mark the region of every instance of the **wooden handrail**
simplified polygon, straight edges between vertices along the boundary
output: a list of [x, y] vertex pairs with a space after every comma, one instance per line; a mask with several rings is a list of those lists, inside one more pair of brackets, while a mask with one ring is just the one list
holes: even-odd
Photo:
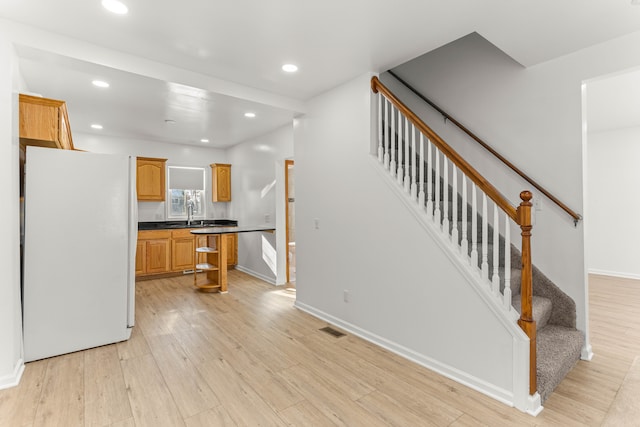
[[384, 86], [375, 75], [371, 81], [371, 86], [374, 93], [381, 92], [387, 99], [391, 101], [400, 112], [421, 132], [430, 139], [433, 144], [445, 155], [492, 200], [517, 223], [520, 224], [516, 209], [502, 194], [452, 148], [443, 140], [412, 111], [401, 101], [385, 86]]
[[552, 201], [572, 217], [575, 225], [582, 219], [582, 216], [571, 209], [534, 180], [527, 175], [517, 167], [480, 138], [426, 97], [392, 71], [387, 72], [437, 111], [447, 120], [454, 124], [479, 144], [502, 162], [508, 167]]

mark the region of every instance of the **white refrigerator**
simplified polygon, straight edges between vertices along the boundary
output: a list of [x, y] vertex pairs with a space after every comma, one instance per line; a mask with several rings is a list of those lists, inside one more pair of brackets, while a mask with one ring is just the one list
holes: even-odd
[[24, 361], [31, 361], [129, 339], [134, 323], [135, 285], [135, 257], [137, 233], [137, 206], [134, 157], [35, 147], [30, 146], [26, 149], [24, 209], [23, 318], [24, 348]]

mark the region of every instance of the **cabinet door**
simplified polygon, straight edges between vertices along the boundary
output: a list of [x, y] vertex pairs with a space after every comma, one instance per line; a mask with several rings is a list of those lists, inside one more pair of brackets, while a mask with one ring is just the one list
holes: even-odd
[[231, 234], [233, 235], [228, 235], [227, 240], [227, 265], [229, 266], [237, 264], [237, 252], [238, 238], [238, 234]]
[[170, 243], [169, 239], [160, 239], [156, 240], [150, 240], [146, 241], [146, 273], [159, 273], [168, 272], [170, 269]]
[[137, 160], [137, 172], [136, 176], [137, 198], [142, 201], [165, 201], [165, 169], [166, 159], [144, 158], [140, 156]]
[[135, 270], [135, 274], [140, 275], [146, 273], [146, 241], [138, 241], [136, 247]]
[[211, 164], [212, 172], [212, 198], [213, 202], [227, 202], [231, 201], [231, 164]]
[[194, 237], [184, 237], [176, 239], [171, 239], [171, 263], [172, 271], [180, 271], [194, 268], [195, 246], [195, 241]]
[[33, 145], [54, 148], [60, 148], [59, 135], [60, 118], [59, 109], [65, 103], [62, 101], [19, 94], [19, 137], [29, 145]]

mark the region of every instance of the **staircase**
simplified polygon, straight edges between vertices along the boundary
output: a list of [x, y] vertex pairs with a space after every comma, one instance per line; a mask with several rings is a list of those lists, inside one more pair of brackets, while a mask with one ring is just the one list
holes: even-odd
[[[521, 221], [522, 230], [526, 229], [527, 220], [522, 213], [530, 213], [530, 192], [521, 206], [510, 214], [509, 206], [503, 211], [504, 202], [495, 199], [502, 196], [489, 184], [485, 193], [482, 180], [473, 175], [476, 171], [471, 168], [470, 178], [466, 173], [467, 166], [456, 164], [457, 153], [437, 142], [432, 146], [431, 140], [439, 137], [421, 132], [426, 126], [410, 113], [405, 116], [395, 111], [397, 100], [385, 93], [379, 100], [385, 107], [379, 109], [379, 146], [378, 159], [389, 175], [420, 207], [445, 237], [464, 255], [462, 262], [468, 262], [477, 272], [479, 286], [487, 287], [504, 308], [504, 316], [515, 318], [525, 331], [535, 323], [534, 332], [529, 331], [532, 345], [531, 358], [535, 363], [530, 372], [533, 377], [529, 381], [536, 387], [530, 390], [531, 395], [539, 393], [541, 403], [545, 401], [579, 359], [584, 342], [584, 334], [576, 329], [576, 310], [574, 301], [532, 264], [528, 253], [530, 273], [522, 275], [523, 259], [521, 252], [510, 242], [512, 224], [509, 219]], [[532, 319], [522, 315], [522, 301], [527, 301]], [[522, 285], [523, 276], [530, 281], [528, 298], [523, 298], [522, 292], [528, 292]], [[523, 240], [523, 248], [528, 249], [528, 241]], [[393, 115], [386, 114], [389, 108]], [[505, 254], [505, 248], [511, 249]]]

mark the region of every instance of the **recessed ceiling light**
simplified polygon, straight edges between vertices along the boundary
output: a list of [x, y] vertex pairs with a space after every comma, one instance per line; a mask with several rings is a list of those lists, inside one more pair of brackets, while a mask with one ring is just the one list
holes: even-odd
[[244, 114], [245, 117], [250, 118], [255, 118], [256, 116], [256, 114], [252, 112], [248, 112]]
[[123, 15], [128, 13], [128, 7], [123, 3], [117, 0], [102, 0], [102, 6], [109, 11], [113, 13]]
[[93, 80], [92, 83], [94, 86], [102, 88], [107, 88], [110, 86], [108, 82], [103, 81], [99, 80]]
[[285, 64], [282, 66], [282, 70], [286, 72], [292, 73], [297, 71], [299, 67], [294, 64]]
[[99, 130], [103, 129], [103, 126], [99, 124], [91, 124], [91, 128]]
[[209, 139], [204, 138], [199, 141], [203, 143], [208, 143], [209, 141]]

